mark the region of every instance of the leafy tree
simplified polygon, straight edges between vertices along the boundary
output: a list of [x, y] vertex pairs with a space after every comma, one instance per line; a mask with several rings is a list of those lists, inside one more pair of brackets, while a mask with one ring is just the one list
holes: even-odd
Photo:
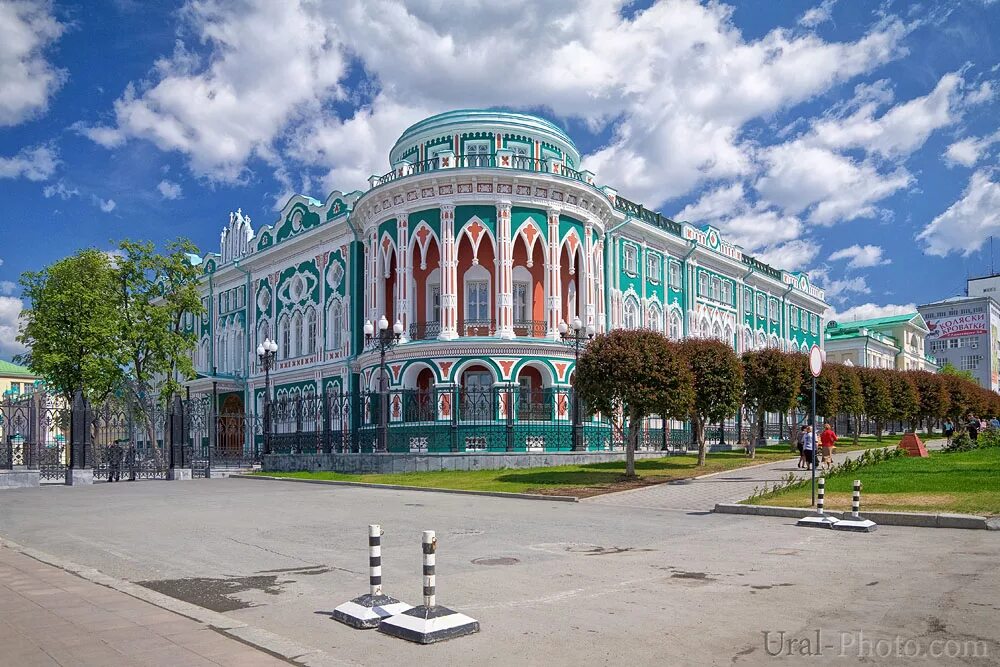
[[912, 377], [907, 373], [899, 371], [887, 371], [886, 375], [889, 386], [892, 406], [890, 415], [891, 419], [899, 420], [905, 422], [911, 422], [920, 411], [920, 397], [917, 386]]
[[842, 409], [842, 400], [840, 392], [840, 370], [843, 366], [832, 364], [824, 364], [823, 370], [816, 380], [816, 396], [817, 413], [829, 420], [833, 420]]
[[744, 380], [744, 400], [746, 405], [755, 415], [754, 437], [763, 432], [765, 418], [767, 413], [785, 413], [793, 407], [798, 397], [798, 376], [789, 356], [773, 347], [744, 353], [742, 357], [742, 364]]
[[120, 385], [123, 376], [120, 344], [122, 330], [125, 324], [117, 299], [119, 285], [116, 272], [107, 254], [95, 249], [86, 249], [58, 261], [38, 272], [25, 272], [20, 280], [24, 295], [31, 305], [21, 313], [24, 325], [17, 339], [29, 349], [19, 359], [69, 401], [76, 390], [83, 390], [93, 400], [100, 400]]
[[119, 284], [119, 302], [127, 324], [123, 329], [121, 348], [128, 367], [127, 375], [136, 398], [143, 404], [152, 398], [154, 382], [159, 382], [162, 398], [166, 400], [179, 389], [178, 378], [186, 379], [194, 376], [192, 353], [196, 344], [194, 335], [183, 330], [183, 319], [186, 312], [199, 317], [203, 308], [198, 290], [199, 268], [188, 259], [197, 250], [190, 241], [179, 239], [168, 244], [165, 254], [157, 253], [152, 243], [124, 241], [119, 246], [122, 253], [116, 262]]
[[664, 418], [685, 419], [693, 401], [692, 375], [676, 344], [669, 341], [661, 334], [647, 330], [617, 330], [594, 338], [580, 358], [574, 374], [573, 386], [590, 411], [611, 415], [621, 412], [628, 420], [628, 437], [626, 443], [626, 477], [635, 478], [635, 454], [642, 422], [648, 415], [657, 414]]
[[743, 397], [743, 368], [739, 358], [731, 346], [719, 340], [687, 339], [680, 343], [681, 353], [689, 365], [693, 375], [694, 397], [690, 412], [690, 418], [699, 449], [698, 466], [705, 465], [707, 450], [705, 439], [705, 428], [708, 423], [720, 422], [736, 413]]
[[838, 387], [840, 402], [840, 411], [847, 414], [854, 419], [854, 443], [857, 444], [860, 433], [860, 426], [865, 407], [865, 401], [860, 376], [856, 367], [837, 364], [830, 364], [837, 368], [839, 383]]
[[950, 398], [945, 379], [940, 375], [926, 371], [907, 371], [917, 388], [920, 397], [917, 418], [928, 422], [928, 430], [933, 434], [934, 422], [946, 416], [950, 408]]
[[893, 407], [889, 384], [885, 370], [870, 368], [858, 368], [857, 371], [861, 380], [862, 392], [864, 398], [865, 414], [876, 421], [876, 432], [877, 440], [881, 443], [882, 427], [884, 420], [891, 418]]
[[972, 372], [967, 370], [960, 370], [949, 361], [946, 361], [938, 372], [942, 375], [957, 377], [965, 379], [974, 382], [976, 381]]
[[949, 414], [958, 424], [963, 423], [969, 414], [974, 411], [978, 403], [978, 384], [957, 375], [942, 375], [949, 397]]

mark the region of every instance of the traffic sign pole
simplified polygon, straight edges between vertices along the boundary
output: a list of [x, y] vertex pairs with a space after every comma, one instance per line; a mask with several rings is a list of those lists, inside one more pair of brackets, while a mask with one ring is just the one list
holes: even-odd
[[816, 471], [818, 459], [818, 449], [819, 445], [817, 433], [816, 414], [816, 379], [821, 374], [824, 360], [822, 351], [819, 346], [814, 344], [810, 350], [809, 361], [810, 371], [813, 377], [812, 382], [811, 439], [812, 437], [811, 470], [812, 506], [816, 505]]

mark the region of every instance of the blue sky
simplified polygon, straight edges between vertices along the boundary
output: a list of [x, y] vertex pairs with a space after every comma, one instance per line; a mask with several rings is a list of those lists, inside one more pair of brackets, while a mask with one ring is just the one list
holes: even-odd
[[447, 3], [370, 0], [189, 0], [185, 2], [0, 0], [0, 359], [17, 353], [18, 276], [86, 246], [106, 248], [122, 237], [165, 241], [181, 234], [212, 251], [230, 211], [240, 207], [259, 224], [270, 222], [289, 195], [297, 191], [323, 200], [332, 189], [363, 189], [368, 174], [385, 172], [388, 148], [407, 125], [427, 115], [457, 107], [500, 107], [538, 112], [569, 129], [599, 182], [678, 219], [714, 224], [749, 251], [782, 268], [805, 269], [827, 288], [834, 318], [888, 314], [962, 291], [965, 277], [990, 270], [990, 235], [1000, 265], [1000, 1], [973, 0], [961, 3], [859, 2], [615, 2], [573, 0]]

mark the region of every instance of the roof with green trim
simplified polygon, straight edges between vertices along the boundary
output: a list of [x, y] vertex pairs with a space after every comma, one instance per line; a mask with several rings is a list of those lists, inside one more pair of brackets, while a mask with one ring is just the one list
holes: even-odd
[[831, 323], [830, 329], [842, 329], [873, 328], [892, 326], [909, 322], [921, 316], [916, 312], [898, 315], [846, 322]]
[[11, 362], [0, 360], [0, 377], [20, 377], [37, 378], [38, 376], [33, 373], [26, 367], [15, 364]]

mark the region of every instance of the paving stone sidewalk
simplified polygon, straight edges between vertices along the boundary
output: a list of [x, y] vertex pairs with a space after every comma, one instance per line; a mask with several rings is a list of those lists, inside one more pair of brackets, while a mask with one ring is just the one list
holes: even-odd
[[[757, 488], [783, 481], [790, 472], [801, 478], [809, 476], [809, 470], [797, 468], [797, 460], [792, 453], [789, 460], [733, 470], [696, 479], [685, 480], [614, 493], [605, 494], [585, 499], [580, 502], [627, 507], [697, 511], [711, 511], [717, 503], [735, 503], [747, 499]], [[833, 455], [835, 463], [860, 456], [861, 450]], [[941, 448], [945, 444], [945, 440], [935, 440], [925, 443], [929, 449]]]
[[208, 667], [217, 666], [264, 667], [290, 664], [223, 635], [202, 624], [112, 589], [96, 584], [7, 548], [0, 547], [0, 664], [21, 667], [60, 666], [69, 667], [165, 666], [176, 667], [189, 666]]

